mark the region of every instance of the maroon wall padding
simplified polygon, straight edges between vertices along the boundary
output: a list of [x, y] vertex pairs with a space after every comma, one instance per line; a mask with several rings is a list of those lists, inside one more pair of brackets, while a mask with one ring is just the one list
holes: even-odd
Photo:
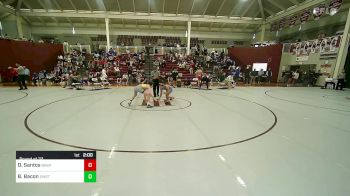
[[252, 66], [254, 62], [255, 63], [268, 63], [268, 68], [271, 68], [273, 74], [272, 81], [277, 83], [277, 79], [279, 71], [282, 53], [283, 44], [279, 44], [275, 45], [263, 47], [254, 48], [256, 47], [241, 48], [241, 47], [234, 48], [230, 48], [229, 51], [229, 55], [232, 59], [236, 61], [236, 67], [237, 65], [241, 66], [242, 70], [244, 70], [248, 64]]
[[63, 53], [63, 45], [59, 44], [37, 43], [33, 43], [25, 41], [19, 41], [0, 39], [0, 72], [3, 78], [3, 80], [6, 79], [6, 75], [8, 74], [8, 66], [15, 67], [16, 62], [17, 63], [27, 66], [31, 71], [31, 75], [33, 72], [37, 72], [41, 70], [46, 70], [51, 71], [57, 63], [57, 56]]

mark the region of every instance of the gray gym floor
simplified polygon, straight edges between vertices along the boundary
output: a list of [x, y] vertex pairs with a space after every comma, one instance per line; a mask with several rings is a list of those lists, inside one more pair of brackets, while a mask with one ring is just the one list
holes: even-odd
[[[37, 195], [87, 195], [96, 196], [113, 195], [132, 196], [185, 195], [198, 196], [231, 195], [284, 196], [337, 195], [342, 196], [350, 194], [350, 91], [323, 90], [318, 88], [242, 87], [227, 89], [200, 90], [181, 88], [174, 88], [172, 105], [156, 107], [148, 109], [141, 105], [142, 99], [140, 95], [128, 108], [127, 101], [133, 94], [132, 88], [115, 88], [95, 91], [83, 90], [71, 90], [53, 87], [51, 88], [31, 88], [27, 91], [19, 91], [15, 88], [0, 88], [0, 153], [1, 195], [8, 196]], [[15, 150], [83, 150], [86, 149], [97, 150], [97, 184], [15, 184]]]

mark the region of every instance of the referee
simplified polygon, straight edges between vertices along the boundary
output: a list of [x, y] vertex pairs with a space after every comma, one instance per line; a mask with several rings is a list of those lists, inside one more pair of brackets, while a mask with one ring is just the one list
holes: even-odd
[[157, 67], [157, 69], [152, 71], [151, 74], [151, 76], [153, 80], [153, 93], [154, 97], [159, 97], [159, 80], [160, 74], [159, 67]]
[[20, 89], [18, 90], [23, 90], [23, 86], [25, 90], [26, 89], [27, 89], [26, 83], [25, 81], [26, 77], [25, 73], [25, 69], [22, 65], [18, 64], [16, 64], [18, 73], [18, 82]]

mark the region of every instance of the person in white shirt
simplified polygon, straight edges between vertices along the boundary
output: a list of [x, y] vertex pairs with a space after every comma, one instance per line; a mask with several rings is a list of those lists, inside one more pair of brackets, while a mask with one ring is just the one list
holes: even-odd
[[262, 78], [264, 74], [263, 68], [262, 70], [261, 68], [258, 72], [258, 84], [261, 84]]
[[325, 83], [324, 88], [327, 89], [328, 84], [331, 84], [332, 85], [332, 89], [335, 89], [335, 82], [333, 81], [333, 77], [332, 79], [329, 73], [328, 75], [325, 79]]
[[190, 74], [193, 74], [193, 70], [192, 65], [189, 69]]
[[118, 83], [118, 79], [122, 78], [121, 77], [120, 74], [120, 70], [118, 66], [115, 66], [113, 67], [114, 75], [117, 79], [117, 83]]
[[121, 72], [120, 71], [120, 70], [118, 66], [115, 66], [114, 69], [115, 73]]
[[225, 87], [232, 88], [233, 88], [237, 85], [236, 84], [234, 80], [232, 75], [228, 75], [222, 83]]
[[208, 54], [206, 57], [206, 64], [209, 69], [210, 65], [211, 58]]
[[25, 81], [28, 82], [29, 82], [30, 75], [30, 71], [28, 67], [24, 66], [23, 65], [24, 69]]
[[104, 67], [101, 72], [101, 79], [102, 81], [107, 80], [107, 76], [108, 78], [106, 70]]
[[296, 72], [295, 70], [292, 74], [292, 83], [293, 85], [297, 82], [299, 77], [299, 73], [297, 69]]
[[125, 86], [128, 84], [128, 80], [129, 78], [127, 74], [125, 72], [122, 77], [122, 85], [126, 85]]
[[23, 90], [23, 86], [25, 90], [26, 88], [27, 90], [27, 87], [25, 81], [25, 68], [21, 65], [20, 64], [16, 64], [17, 68], [16, 71], [17, 69], [18, 75], [18, 82], [20, 89], [18, 90]]

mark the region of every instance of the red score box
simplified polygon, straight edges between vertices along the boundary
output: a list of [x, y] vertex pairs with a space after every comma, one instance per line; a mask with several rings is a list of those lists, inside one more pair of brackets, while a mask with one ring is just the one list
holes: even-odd
[[94, 159], [85, 159], [84, 162], [84, 171], [96, 171], [96, 160]]

